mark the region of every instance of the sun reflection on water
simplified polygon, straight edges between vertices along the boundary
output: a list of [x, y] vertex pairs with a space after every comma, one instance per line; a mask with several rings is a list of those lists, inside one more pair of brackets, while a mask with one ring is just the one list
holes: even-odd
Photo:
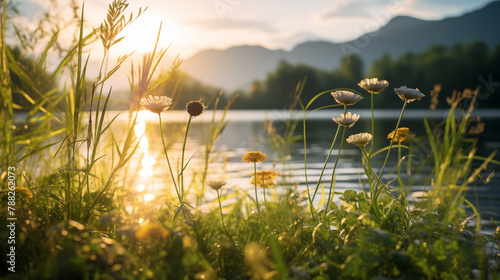
[[149, 194], [144, 195], [144, 201], [148, 202], [149, 201], [153, 200], [155, 197], [153, 194], [147, 193]]
[[[134, 132], [136, 137], [140, 138], [139, 143], [139, 153], [141, 157], [137, 162], [137, 167], [139, 170], [139, 176], [140, 184], [136, 188], [137, 192], [141, 192], [147, 189], [150, 183], [146, 180], [141, 180], [141, 178], [150, 178], [154, 176], [154, 168], [157, 162], [154, 156], [150, 154], [149, 140], [146, 131], [147, 127], [147, 123], [157, 117], [157, 115], [150, 112], [151, 111], [144, 110], [139, 112], [137, 118], [137, 122], [134, 128]], [[146, 194], [144, 197], [144, 201], [150, 201], [154, 199], [154, 194]]]
[[136, 191], [141, 192], [145, 190], [145, 185], [144, 184], [140, 184], [136, 187]]
[[[171, 183], [168, 171], [163, 150], [162, 141], [159, 137], [159, 115], [146, 110], [138, 111], [134, 132], [139, 142], [137, 150], [130, 163], [130, 174], [135, 174], [130, 177], [130, 193], [133, 198], [131, 202], [133, 215], [142, 215], [146, 208], [156, 207], [160, 202], [160, 198], [163, 199], [175, 195], [175, 189]], [[175, 163], [180, 164], [179, 158], [182, 147], [182, 142], [180, 143], [173, 141], [167, 149], [170, 153], [170, 159], [173, 164], [174, 174], [178, 172]], [[163, 129], [167, 129], [172, 133], [178, 133], [184, 129], [182, 125], [171, 119], [169, 115]], [[196, 142], [192, 142], [188, 139], [186, 147], [186, 160], [190, 159], [199, 148]], [[191, 174], [186, 172], [185, 177], [186, 183], [193, 179]], [[179, 136], [177, 135], [169, 135], [169, 142]], [[191, 165], [195, 164], [197, 160], [192, 160]], [[182, 116], [186, 119], [186, 114]]]

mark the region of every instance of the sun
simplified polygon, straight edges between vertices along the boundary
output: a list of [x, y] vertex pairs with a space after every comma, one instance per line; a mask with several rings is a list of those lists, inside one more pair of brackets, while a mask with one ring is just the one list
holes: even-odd
[[157, 48], [164, 48], [174, 44], [178, 44], [180, 39], [181, 29], [179, 25], [172, 21], [167, 19], [153, 16], [147, 16], [143, 15], [129, 25], [120, 33], [119, 37], [124, 37], [124, 39], [116, 45], [116, 47], [120, 53], [129, 53], [133, 52], [140, 53], [145, 53], [153, 51], [158, 35], [161, 24], [161, 30]]

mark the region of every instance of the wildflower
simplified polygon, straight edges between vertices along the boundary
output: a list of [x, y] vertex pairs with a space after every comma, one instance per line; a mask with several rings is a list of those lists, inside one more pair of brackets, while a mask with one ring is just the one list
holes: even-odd
[[259, 151], [255, 151], [257, 152], [249, 152], [244, 155], [242, 159], [242, 161], [244, 161], [250, 163], [261, 162], [266, 160], [266, 154], [263, 153]]
[[160, 114], [161, 112], [166, 110], [170, 107], [172, 103], [172, 99], [168, 97], [164, 96], [156, 96], [150, 95], [146, 98], [142, 98], [140, 101], [140, 105], [146, 109], [154, 113]]
[[187, 112], [193, 117], [194, 117], [198, 116], [202, 114], [205, 108], [204, 104], [199, 101], [189, 101], [191, 102], [187, 103], [186, 108]]
[[373, 136], [369, 133], [365, 133], [367, 132], [363, 133], [360, 133], [352, 135], [351, 135], [346, 139], [347, 143], [357, 145], [360, 147], [364, 147], [372, 140]]
[[345, 90], [341, 90], [333, 92], [331, 94], [335, 99], [338, 103], [345, 105], [352, 105], [356, 103], [362, 99], [363, 98], [361, 95], [353, 93], [353, 92]]
[[159, 238], [166, 238], [170, 233], [169, 231], [160, 225], [155, 223], [148, 223], [140, 228], [136, 233], [135, 235], [137, 239], [141, 241], [146, 239]]
[[363, 80], [357, 84], [362, 88], [373, 94], [377, 94], [379, 93], [386, 88], [389, 84], [386, 80], [380, 80], [379, 82], [378, 78], [367, 78]]
[[409, 103], [413, 101], [417, 100], [423, 97], [425, 97], [425, 95], [421, 93], [418, 89], [413, 89], [405, 87], [407, 86], [402, 86], [402, 87], [394, 89], [395, 93], [397, 93], [399, 97], [403, 100], [407, 101]]
[[[274, 171], [270, 170], [263, 170], [261, 171], [257, 171], [256, 173], [252, 173], [252, 178], [250, 182], [250, 184], [255, 184], [255, 182], [258, 187], [271, 187], [276, 185], [277, 184], [274, 178], [278, 176], [278, 173]], [[256, 177], [257, 179], [257, 184], [256, 181]]]
[[400, 127], [402, 128], [398, 128], [396, 132], [396, 134], [394, 137], [394, 131], [393, 131], [389, 134], [388, 135], [387, 139], [393, 139], [393, 141], [398, 142], [402, 142], [409, 136], [410, 132], [409, 128], [405, 127]]
[[360, 116], [357, 114], [351, 114], [351, 112], [346, 113], [348, 114], [340, 114], [340, 118], [339, 116], [338, 118], [332, 117], [332, 120], [336, 122], [338, 124], [347, 127], [352, 127], [357, 120], [358, 120]]
[[215, 190], [219, 190], [221, 188], [225, 185], [226, 185], [228, 178], [227, 176], [215, 176], [217, 177], [212, 177], [207, 180], [206, 182], [208, 186]]

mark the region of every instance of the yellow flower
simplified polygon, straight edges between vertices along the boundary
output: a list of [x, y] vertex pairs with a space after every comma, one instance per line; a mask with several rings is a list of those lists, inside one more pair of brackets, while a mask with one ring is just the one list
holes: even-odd
[[394, 131], [393, 131], [389, 134], [388, 135], [387, 139], [393, 139], [394, 136], [394, 142], [402, 142], [409, 136], [410, 132], [409, 128], [405, 127], [400, 127], [402, 128], [398, 128], [395, 137], [394, 135]]
[[394, 89], [395, 93], [397, 93], [399, 97], [403, 100], [407, 101], [409, 103], [411, 102], [419, 99], [425, 97], [425, 95], [421, 93], [418, 89], [413, 89], [405, 87], [407, 86], [402, 86], [402, 87]]
[[346, 140], [348, 143], [357, 145], [360, 147], [364, 147], [372, 140], [373, 136], [369, 133], [357, 133], [359, 134], [350, 135]]
[[215, 190], [219, 190], [221, 188], [225, 185], [226, 185], [228, 178], [225, 174], [224, 176], [218, 176], [209, 178], [206, 182], [208, 186]]
[[147, 239], [158, 238], [166, 238], [170, 233], [169, 231], [159, 224], [155, 223], [148, 223], [140, 228], [136, 233], [136, 238], [140, 241]]
[[266, 160], [266, 154], [263, 153], [259, 151], [255, 151], [257, 152], [249, 152], [244, 155], [242, 159], [242, 161], [244, 161], [250, 163], [261, 162]]
[[351, 112], [346, 113], [348, 114], [340, 114], [340, 117], [337, 118], [333, 117], [332, 118], [333, 121], [342, 126], [348, 127], [352, 127], [357, 120], [358, 120], [360, 116], [357, 114], [351, 114]]
[[260, 171], [257, 171], [256, 176], [255, 173], [252, 173], [252, 178], [250, 182], [250, 184], [255, 184], [255, 177], [257, 177], [257, 186], [260, 187], [271, 187], [276, 185], [277, 184], [274, 178], [278, 176], [278, 173], [274, 171], [270, 170], [264, 170]]
[[361, 95], [353, 93], [353, 92], [345, 90], [341, 90], [333, 92], [331, 94], [335, 99], [338, 103], [345, 105], [352, 105], [356, 103], [362, 99], [363, 98]]
[[373, 94], [377, 94], [379, 93], [386, 88], [389, 84], [386, 80], [380, 80], [379, 82], [378, 78], [369, 78], [362, 80], [358, 85], [362, 88]]
[[170, 106], [172, 103], [172, 99], [168, 97], [164, 96], [156, 96], [150, 95], [146, 98], [142, 98], [140, 101], [140, 105], [144, 108], [154, 113], [160, 114], [163, 111], [167, 110]]

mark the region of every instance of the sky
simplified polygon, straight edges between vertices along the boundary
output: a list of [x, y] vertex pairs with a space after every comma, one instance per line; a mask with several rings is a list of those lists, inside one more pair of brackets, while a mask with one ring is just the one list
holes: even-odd
[[[176, 53], [185, 58], [203, 49], [223, 49], [237, 45], [260, 45], [270, 49], [280, 49], [289, 50], [299, 43], [310, 40], [324, 40], [339, 42], [351, 40], [367, 32], [374, 31], [386, 24], [393, 16], [405, 15], [428, 20], [436, 20], [459, 15], [481, 8], [492, 0], [418, 0], [340, 0], [336, 1], [318, 0], [303, 1], [291, 0], [151, 0], [129, 0], [130, 4], [126, 13], [136, 15], [140, 7], [149, 7], [135, 22], [124, 30], [125, 39], [115, 49], [116, 53], [124, 54], [132, 51], [145, 52], [152, 51], [161, 22], [160, 47], [170, 46], [169, 52]], [[47, 0], [17, 0], [18, 6], [23, 15], [19, 20], [25, 23], [40, 16], [40, 11], [48, 8], [54, 10], [61, 9], [60, 13], [66, 15], [71, 14], [60, 1], [51, 1], [59, 4], [57, 9], [51, 6]], [[105, 17], [110, 0], [85, 0], [85, 18], [89, 27], [98, 27]], [[84, 1], [75, 1], [80, 5]], [[75, 35], [71, 32], [68, 37]]]

